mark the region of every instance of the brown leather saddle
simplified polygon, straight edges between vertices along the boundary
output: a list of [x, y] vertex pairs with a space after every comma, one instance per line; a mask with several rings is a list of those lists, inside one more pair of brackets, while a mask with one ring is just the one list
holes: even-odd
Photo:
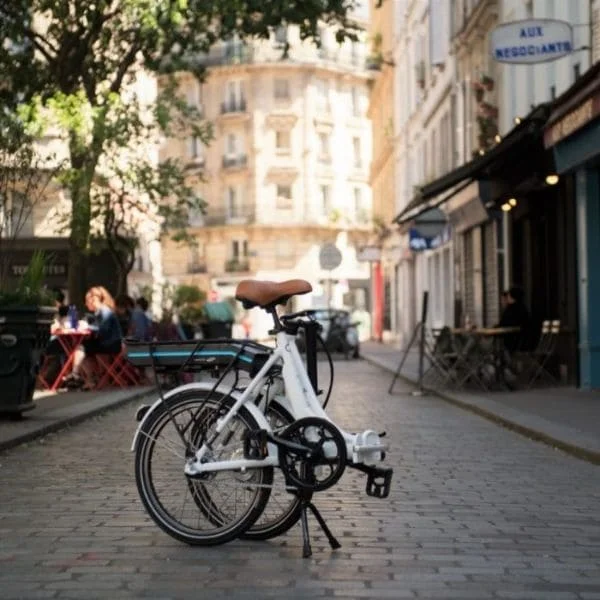
[[273, 308], [277, 305], [284, 305], [292, 296], [305, 294], [312, 291], [312, 287], [310, 283], [304, 280], [298, 279], [294, 279], [278, 283], [279, 282], [244, 280], [239, 283], [236, 289], [235, 298], [239, 300], [246, 309], [252, 308], [258, 306], [264, 309], [269, 309]]

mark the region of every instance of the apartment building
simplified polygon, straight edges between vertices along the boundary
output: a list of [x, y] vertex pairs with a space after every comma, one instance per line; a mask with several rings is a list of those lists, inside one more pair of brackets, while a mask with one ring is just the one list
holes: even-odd
[[[297, 29], [282, 27], [267, 41], [243, 43], [235, 40], [216, 46], [209, 55], [199, 58], [209, 67], [207, 80], [201, 84], [190, 74], [180, 76], [181, 91], [214, 125], [214, 140], [205, 147], [195, 138], [167, 140], [161, 150], [161, 157], [177, 157], [187, 164], [190, 182], [207, 202], [204, 213], [190, 216], [190, 231], [197, 242], [190, 246], [163, 241], [164, 278], [171, 283], [194, 283], [222, 298], [231, 297], [239, 280], [249, 278], [280, 280], [299, 276], [312, 282], [315, 290], [310, 299], [298, 298], [298, 308], [307, 302], [340, 307], [364, 304], [369, 295], [369, 265], [357, 260], [357, 250], [367, 242], [371, 225], [371, 193], [368, 180], [371, 157], [371, 129], [367, 114], [369, 85], [374, 73], [368, 68], [366, 41], [338, 45], [331, 30], [322, 28], [320, 48], [300, 40]], [[342, 254], [342, 263], [332, 271], [322, 269], [318, 254], [325, 243], [335, 243]], [[269, 324], [258, 311], [252, 311], [253, 335], [264, 335]], [[286, 58], [281, 54], [286, 43], [290, 46]], [[366, 13], [355, 15], [366, 25]]]
[[[452, 169], [457, 160], [452, 125], [455, 121], [454, 62], [449, 52], [449, 3], [431, 3], [427, 0], [396, 0], [372, 12], [372, 36], [381, 35], [383, 47], [389, 50], [391, 69], [384, 64], [376, 80], [371, 97], [371, 111], [374, 133], [374, 158], [372, 176], [376, 214], [381, 214], [386, 225], [380, 236], [381, 256], [381, 276], [383, 280], [382, 319], [383, 337], [407, 344], [420, 317], [422, 292], [428, 289], [432, 301], [430, 308], [434, 321], [443, 322], [452, 315], [453, 264], [452, 241], [447, 235], [439, 236], [434, 244], [428, 242], [426, 251], [415, 250], [422, 241], [412, 227], [399, 228], [392, 225], [393, 218], [411, 204], [421, 186]], [[381, 135], [381, 119], [388, 120], [392, 130], [391, 135]], [[385, 114], [389, 106], [394, 110], [390, 118]], [[392, 165], [386, 162], [392, 154]], [[387, 102], [381, 98], [385, 93], [388, 97]]]
[[392, 50], [397, 23], [394, 2], [385, 2], [378, 9], [376, 0], [372, 0], [369, 39], [371, 55], [377, 71], [371, 90], [368, 115], [371, 120], [373, 143], [373, 153], [370, 174], [370, 183], [373, 200], [373, 217], [375, 232], [372, 242], [374, 246], [381, 247], [381, 260], [374, 261], [372, 268], [372, 298], [373, 310], [372, 335], [377, 339], [381, 338], [384, 330], [390, 331], [397, 324], [390, 322], [392, 316], [391, 311], [384, 309], [395, 303], [395, 290], [390, 284], [389, 275], [384, 277], [384, 270], [382, 266], [392, 253], [397, 236], [389, 227], [395, 215], [395, 193], [394, 126], [395, 99], [394, 90], [394, 64], [392, 58]]

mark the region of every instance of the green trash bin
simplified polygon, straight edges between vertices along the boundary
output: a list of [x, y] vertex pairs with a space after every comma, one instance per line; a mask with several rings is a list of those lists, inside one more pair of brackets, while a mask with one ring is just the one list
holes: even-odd
[[35, 407], [33, 396], [41, 359], [50, 337], [50, 326], [56, 309], [51, 308], [25, 307], [21, 308], [0, 308], [0, 386], [2, 390], [0, 397], [0, 413], [18, 415]]

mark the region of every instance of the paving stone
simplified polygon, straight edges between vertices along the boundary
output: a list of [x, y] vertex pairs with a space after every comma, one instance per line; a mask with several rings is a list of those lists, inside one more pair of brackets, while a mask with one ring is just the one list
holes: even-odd
[[337, 362], [335, 391], [327, 411], [345, 430], [386, 429], [390, 446], [386, 462], [395, 469], [391, 495], [382, 501], [364, 495], [365, 475], [348, 469], [337, 486], [316, 496], [314, 500], [343, 547], [333, 551], [311, 517], [313, 557], [301, 559], [302, 541], [299, 526], [278, 539], [261, 542], [239, 540], [223, 546], [194, 549], [163, 534], [145, 514], [135, 486], [130, 442], [136, 425], [133, 418], [136, 406], [129, 405], [47, 437], [44, 442], [24, 445], [0, 454], [0, 480], [10, 484], [0, 486], [0, 598], [112, 599], [181, 600], [192, 597], [309, 600], [325, 598], [481, 600], [511, 598], [522, 600], [599, 600], [600, 594], [600, 504], [598, 467], [533, 442], [433, 397], [412, 397], [399, 381], [392, 396], [387, 396], [390, 375], [361, 361]]

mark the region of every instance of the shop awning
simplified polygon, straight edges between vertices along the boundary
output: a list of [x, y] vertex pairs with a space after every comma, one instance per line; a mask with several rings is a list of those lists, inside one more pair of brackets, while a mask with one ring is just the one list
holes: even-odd
[[469, 162], [422, 187], [417, 195], [393, 221], [400, 225], [412, 221], [422, 214], [429, 210], [440, 206], [448, 201], [458, 193], [478, 179], [485, 179], [490, 177], [490, 173], [504, 170], [515, 159], [515, 151], [520, 146], [524, 145], [528, 139], [541, 134], [542, 128], [548, 118], [550, 111], [549, 104], [539, 106], [535, 109], [508, 133], [499, 143], [484, 154], [475, 158]]
[[545, 129], [544, 138], [546, 148], [552, 147], [585, 126], [600, 115], [600, 63], [597, 63], [582, 75], [573, 85], [554, 101], [552, 110]]

